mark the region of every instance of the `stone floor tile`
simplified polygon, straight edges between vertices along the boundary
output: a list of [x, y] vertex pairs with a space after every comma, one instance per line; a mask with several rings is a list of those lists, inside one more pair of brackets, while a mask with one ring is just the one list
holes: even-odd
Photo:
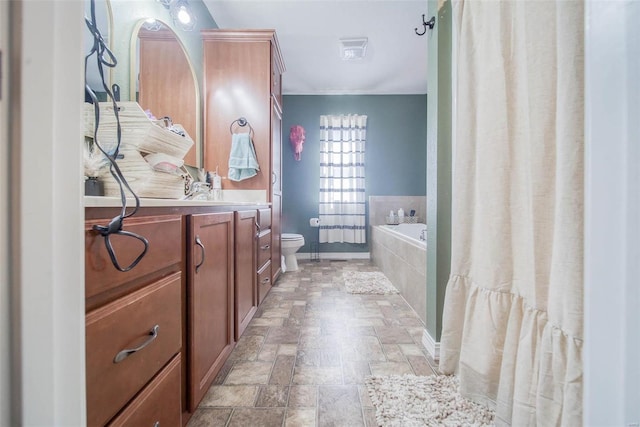
[[341, 359], [339, 351], [326, 349], [300, 349], [297, 351], [296, 366], [332, 367], [340, 367]]
[[229, 357], [230, 360], [239, 360], [252, 361], [257, 359], [259, 353], [264, 340], [263, 336], [252, 335], [246, 336], [243, 335], [238, 341], [234, 349]]
[[358, 389], [360, 398], [361, 406], [366, 409], [367, 408], [372, 408], [373, 404], [370, 398], [369, 393], [367, 388], [365, 384], [360, 384], [359, 386], [358, 384]]
[[430, 375], [434, 375], [435, 373], [429, 364], [425, 356], [423, 355], [418, 356], [408, 355], [407, 358], [416, 376], [417, 375], [427, 376]]
[[381, 343], [386, 344], [414, 343], [414, 341], [405, 328], [399, 327], [381, 326], [377, 326], [375, 329], [378, 337]]
[[370, 367], [372, 374], [376, 376], [391, 375], [414, 374], [413, 370], [411, 366], [408, 362], [371, 362]]
[[383, 349], [387, 359], [387, 361], [392, 362], [406, 362], [407, 360], [405, 355], [402, 351], [398, 344], [383, 344]]
[[342, 371], [340, 367], [325, 367], [303, 366], [296, 366], [294, 370], [293, 384], [300, 385], [315, 385], [338, 384], [342, 384]]
[[293, 385], [290, 387], [288, 407], [317, 407], [317, 386], [313, 385]]
[[254, 317], [249, 325], [254, 326], [282, 326], [283, 324], [284, 319], [282, 318], [258, 318]]
[[424, 349], [422, 346], [419, 346], [415, 344], [398, 344], [398, 346], [404, 355], [409, 356], [425, 356]]
[[233, 367], [235, 363], [234, 359], [228, 358], [225, 362], [220, 370], [216, 376], [212, 384], [214, 385], [218, 385], [223, 384], [227, 376]]
[[290, 406], [287, 410], [284, 427], [312, 427], [316, 426], [316, 410], [313, 408], [291, 408]]
[[200, 404], [200, 406], [209, 407], [253, 407], [255, 402], [259, 387], [255, 386], [218, 385], [210, 388]]
[[260, 386], [257, 400], [255, 404], [256, 407], [286, 407], [288, 402], [289, 386], [273, 385], [269, 385], [267, 386]]
[[269, 427], [280, 426], [284, 423], [285, 408], [234, 408], [228, 427]]
[[269, 327], [267, 326], [257, 326], [252, 324], [246, 327], [242, 335], [243, 336], [249, 336], [253, 335], [265, 337], [268, 331]]
[[379, 423], [377, 422], [375, 413], [375, 409], [371, 408], [366, 408], [364, 409], [363, 410], [364, 414], [365, 426], [368, 427], [378, 427]]
[[343, 372], [343, 378], [344, 384], [363, 384], [366, 377], [371, 375], [371, 371], [368, 362], [364, 361], [344, 361], [342, 366]]
[[237, 362], [226, 377], [224, 384], [231, 385], [267, 384], [273, 364], [266, 362]]
[[271, 327], [269, 331], [265, 340], [265, 343], [272, 344], [297, 344], [300, 336], [300, 327], [281, 326], [279, 327]]
[[269, 380], [269, 384], [290, 385], [293, 373], [293, 369], [295, 362], [296, 356], [280, 355], [276, 357], [276, 359]]
[[297, 344], [282, 344], [278, 345], [277, 355], [279, 355], [296, 356], [298, 347]]
[[257, 357], [257, 361], [273, 362], [276, 358], [279, 346], [278, 344], [264, 344]]
[[318, 392], [318, 426], [333, 426], [356, 427], [365, 425], [359, 398], [357, 386], [351, 385], [346, 385], [342, 386], [320, 386]]
[[232, 412], [232, 408], [211, 408], [199, 407], [194, 413], [188, 422], [187, 427], [201, 427], [222, 426], [226, 425]]

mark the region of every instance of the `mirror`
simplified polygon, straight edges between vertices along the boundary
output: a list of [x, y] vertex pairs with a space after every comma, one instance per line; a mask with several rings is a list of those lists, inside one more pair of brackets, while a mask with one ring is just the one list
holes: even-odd
[[[113, 19], [110, 0], [95, 0], [95, 14], [97, 26], [108, 48], [112, 51], [112, 40], [111, 36], [113, 29]], [[99, 101], [106, 101], [106, 94], [99, 74], [95, 52], [89, 59], [87, 63], [86, 78], [87, 83], [97, 96]], [[83, 52], [85, 57], [90, 52], [93, 46], [94, 42], [93, 36], [85, 24], [83, 40], [84, 44]], [[103, 70], [106, 83], [110, 87], [112, 79], [113, 68], [104, 66]], [[91, 0], [85, 0], [84, 4], [85, 16], [91, 20]]]
[[131, 66], [130, 99], [137, 101], [144, 110], [148, 110], [157, 118], [170, 117], [173, 123], [182, 125], [195, 144], [184, 158], [185, 164], [202, 168], [202, 151], [200, 129], [200, 93], [195, 72], [182, 42], [167, 24], [158, 20], [142, 20], [135, 27], [131, 43]]

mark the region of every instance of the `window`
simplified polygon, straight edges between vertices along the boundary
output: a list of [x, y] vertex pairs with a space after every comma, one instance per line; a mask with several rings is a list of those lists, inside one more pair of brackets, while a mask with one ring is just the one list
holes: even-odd
[[344, 115], [340, 116], [320, 116], [320, 180], [319, 213], [320, 222], [319, 243], [366, 243], [365, 188], [365, 162], [364, 164], [367, 115]]

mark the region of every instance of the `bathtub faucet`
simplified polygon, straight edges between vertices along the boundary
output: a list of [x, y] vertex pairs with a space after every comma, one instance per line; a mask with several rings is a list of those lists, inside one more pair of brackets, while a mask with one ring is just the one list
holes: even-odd
[[420, 234], [419, 239], [423, 241], [426, 241], [426, 236], [427, 230], [426, 228], [422, 230], [421, 230]]

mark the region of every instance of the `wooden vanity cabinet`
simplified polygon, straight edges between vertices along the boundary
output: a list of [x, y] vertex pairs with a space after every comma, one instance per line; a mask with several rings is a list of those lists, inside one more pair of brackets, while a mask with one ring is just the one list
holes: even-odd
[[[90, 212], [85, 224], [86, 365], [87, 379], [87, 425], [92, 426], [129, 426], [146, 425], [179, 426], [185, 424], [208, 390], [272, 284], [272, 209], [195, 210], [169, 208], [147, 210], [155, 213], [128, 218], [123, 229], [145, 236], [149, 243], [148, 251], [137, 266], [127, 272], [120, 272], [112, 264], [102, 236], [91, 228], [95, 225], [107, 225], [111, 219], [98, 208]], [[143, 246], [131, 238], [113, 235], [110, 240], [119, 261], [126, 267], [139, 253]], [[133, 350], [126, 356], [117, 356], [123, 350]]]
[[[93, 225], [109, 224], [110, 218], [85, 221], [86, 369], [87, 407], [87, 426], [101, 426], [111, 423], [115, 425], [130, 425], [126, 419], [145, 420], [151, 425], [157, 421], [164, 421], [162, 425], [180, 425], [182, 401], [181, 391], [183, 336], [184, 267], [183, 218], [176, 215], [131, 218], [125, 229], [143, 236], [150, 242], [148, 252], [136, 267], [126, 272], [118, 271], [112, 264], [103, 237], [92, 229]], [[130, 264], [143, 247], [134, 238], [112, 235], [110, 239], [118, 260], [124, 267]], [[155, 415], [148, 412], [149, 402], [162, 402], [166, 407], [164, 411]], [[164, 243], [167, 237], [172, 239], [170, 244]]]
[[258, 292], [256, 284], [257, 252], [257, 241], [258, 211], [254, 209], [245, 211], [235, 211], [235, 338], [237, 342], [258, 308]]
[[189, 340], [189, 412], [194, 412], [235, 345], [234, 322], [234, 212], [229, 212], [218, 213], [196, 214], [188, 216], [188, 303], [188, 320], [187, 324]]

